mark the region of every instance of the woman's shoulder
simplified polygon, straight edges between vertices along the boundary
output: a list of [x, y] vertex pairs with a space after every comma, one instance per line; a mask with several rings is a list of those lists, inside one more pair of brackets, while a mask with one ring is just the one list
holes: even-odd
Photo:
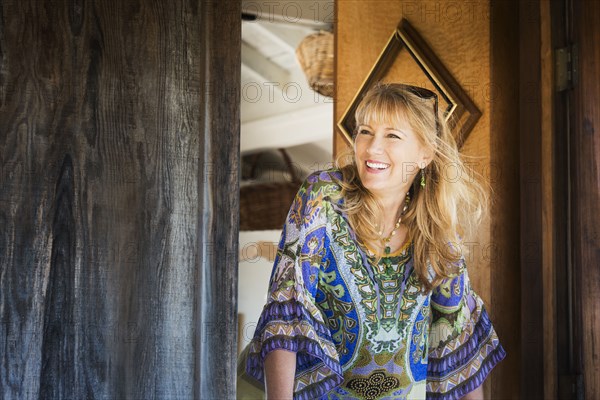
[[320, 193], [329, 198], [335, 197], [341, 193], [342, 188], [340, 183], [342, 179], [342, 174], [340, 170], [336, 168], [331, 168], [323, 170], [315, 171], [308, 176], [304, 182], [303, 187], [307, 193], [314, 193], [312, 194]]
[[337, 208], [338, 204], [341, 200], [341, 187], [338, 182], [341, 177], [341, 173], [332, 168], [327, 170], [316, 171], [312, 173], [305, 179], [296, 196], [292, 205], [288, 218], [290, 223], [294, 223], [297, 227], [304, 226], [310, 226], [314, 228], [315, 226], [326, 222], [331, 210]]
[[329, 209], [331, 204], [335, 210], [341, 203], [343, 198], [341, 196], [342, 190], [341, 182], [342, 176], [341, 172], [334, 167], [329, 169], [316, 171], [311, 173], [304, 181], [298, 192], [294, 204], [294, 209], [302, 210], [307, 208], [314, 211], [314, 209], [321, 210]]

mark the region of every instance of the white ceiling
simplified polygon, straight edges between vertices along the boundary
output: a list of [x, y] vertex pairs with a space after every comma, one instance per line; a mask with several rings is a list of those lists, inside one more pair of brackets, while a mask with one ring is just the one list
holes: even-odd
[[[242, 5], [243, 13], [255, 15], [256, 20], [242, 20], [242, 56], [241, 77], [242, 91], [241, 114], [241, 153], [271, 148], [288, 147], [296, 153], [297, 158], [305, 158], [310, 163], [310, 157], [302, 153], [303, 145], [307, 143], [306, 150], [323, 155], [331, 154], [333, 122], [333, 100], [314, 93], [310, 88], [296, 58], [295, 50], [304, 37], [321, 29], [331, 30], [333, 19], [333, 0], [287, 1], [249, 1], [243, 0]], [[315, 146], [325, 151], [315, 152]]]
[[258, 20], [273, 22], [283, 22], [298, 25], [303, 25], [315, 29], [330, 29], [334, 21], [334, 0], [280, 0], [276, 1], [268, 0], [242, 0], [242, 13], [251, 14], [256, 16]]

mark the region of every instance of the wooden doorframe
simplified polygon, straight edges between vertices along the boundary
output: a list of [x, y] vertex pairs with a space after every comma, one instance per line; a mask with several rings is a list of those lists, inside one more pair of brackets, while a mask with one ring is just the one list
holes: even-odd
[[[600, 235], [598, 231], [598, 216], [600, 212], [600, 185], [598, 169], [600, 154], [600, 143], [597, 132], [600, 122], [600, 80], [596, 71], [600, 61], [598, 42], [600, 38], [600, 3], [591, 1], [555, 0], [548, 1], [519, 2], [520, 70], [520, 107], [521, 271], [521, 319], [522, 325], [521, 394], [523, 398], [597, 398], [600, 394], [600, 364], [593, 356], [593, 349], [600, 348], [600, 263]], [[559, 48], [571, 54], [569, 68], [574, 78], [567, 89], [558, 91], [555, 79]]]
[[[580, 319], [575, 292], [575, 271], [571, 256], [571, 205], [570, 170], [570, 133], [569, 118], [572, 89], [560, 91], [553, 90], [553, 114], [552, 131], [554, 139], [553, 154], [553, 166], [554, 172], [552, 177], [554, 206], [553, 215], [556, 227], [555, 233], [552, 250], [554, 260], [555, 292], [555, 309], [554, 318], [562, 323], [556, 323], [554, 327], [556, 347], [553, 352], [555, 367], [553, 371], [547, 371], [546, 375], [555, 380], [552, 391], [547, 390], [545, 395], [563, 398], [573, 398], [577, 396], [578, 387], [581, 383], [579, 364], [581, 364], [577, 331], [581, 330], [577, 323]], [[567, 30], [572, 21], [570, 0], [554, 0], [550, 2], [551, 12], [551, 41], [553, 49], [567, 48], [572, 41], [572, 33]]]
[[573, 318], [570, 297], [572, 289], [569, 285], [572, 275], [568, 257], [568, 229], [560, 228], [569, 226], [568, 201], [564, 194], [569, 192], [567, 113], [566, 92], [557, 93], [555, 82], [555, 49], [566, 46], [568, 40], [565, 33], [567, 0], [553, 0], [548, 2], [538, 0], [529, 2], [519, 2], [520, 69], [519, 76], [519, 97], [521, 232], [521, 346], [521, 398], [555, 398], [571, 384], [567, 381], [572, 376], [573, 346], [567, 346], [572, 340], [572, 324], [563, 323]]
[[203, 68], [201, 88], [204, 108], [201, 113], [200, 161], [203, 162], [198, 178], [198, 198], [200, 205], [198, 219], [198, 249], [196, 285], [195, 376], [195, 398], [217, 398], [236, 399], [237, 347], [237, 301], [239, 226], [239, 185], [241, 62], [241, 1], [203, 1], [199, 2], [200, 20], [204, 22], [200, 42]]
[[600, 394], [600, 362], [593, 357], [594, 349], [600, 348], [600, 337], [596, 332], [600, 331], [600, 235], [598, 231], [598, 217], [600, 213], [600, 185], [598, 170], [600, 155], [600, 141], [593, 128], [600, 126], [600, 79], [597, 75], [597, 69], [600, 64], [600, 53], [598, 49], [600, 38], [600, 6], [598, 2], [563, 0], [554, 0], [550, 2], [552, 21], [552, 44], [555, 54], [560, 48], [570, 52], [572, 80], [566, 90], [554, 91], [553, 102], [553, 135], [555, 142], [553, 146], [553, 215], [556, 227], [551, 250], [554, 258], [555, 287], [554, 336], [554, 376], [556, 383], [554, 392], [546, 392], [546, 397], [573, 398], [598, 398]]
[[543, 313], [544, 288], [543, 283], [543, 214], [540, 205], [543, 198], [542, 185], [542, 133], [541, 120], [542, 116], [541, 97], [541, 65], [540, 52], [541, 42], [539, 1], [532, 2], [518, 2], [519, 24], [519, 112], [520, 150], [520, 212], [521, 230], [520, 236], [521, 260], [521, 342], [522, 347], [521, 360], [521, 398], [544, 398], [544, 344], [542, 330], [544, 326]]
[[597, 72], [600, 65], [600, 1], [578, 1], [568, 0], [567, 3], [572, 13], [572, 22], [568, 27], [569, 37], [576, 46], [574, 53], [578, 60], [576, 67], [576, 80], [572, 91], [568, 92], [569, 110], [569, 139], [570, 227], [569, 254], [573, 269], [573, 352], [575, 356], [573, 362], [573, 373], [579, 376], [579, 393], [588, 399], [600, 398], [600, 361], [597, 356], [600, 345], [600, 172], [600, 79]]

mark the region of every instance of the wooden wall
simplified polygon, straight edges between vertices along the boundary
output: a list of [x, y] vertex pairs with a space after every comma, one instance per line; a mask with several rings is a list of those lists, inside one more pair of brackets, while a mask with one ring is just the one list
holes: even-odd
[[[476, 170], [490, 180], [493, 201], [490, 207], [490, 218], [483, 223], [476, 238], [470, 238], [472, 253], [467, 260], [473, 285], [485, 302], [508, 356], [494, 371], [486, 382], [486, 395], [496, 398], [516, 398], [519, 392], [520, 338], [519, 206], [518, 167], [518, 77], [515, 59], [518, 55], [518, 32], [514, 29], [518, 16], [508, 2], [402, 1], [363, 1], [341, 0], [336, 3], [336, 91], [335, 117], [338, 121], [379, 55], [392, 32], [403, 17], [409, 20], [450, 72], [463, 87], [483, 114], [462, 149]], [[407, 63], [403, 74], [407, 81], [417, 85], [427, 83], [420, 74]], [[348, 144], [338, 131], [333, 142], [337, 152], [342, 151]]]
[[490, 142], [490, 167], [494, 173], [489, 176], [493, 199], [490, 209], [492, 242], [496, 243], [495, 261], [491, 266], [491, 305], [494, 324], [507, 352], [507, 357], [492, 374], [492, 384], [486, 394], [494, 399], [519, 399], [522, 383], [521, 376], [521, 358], [525, 350], [522, 346], [520, 333], [522, 326], [520, 318], [522, 302], [521, 293], [522, 286], [520, 261], [521, 251], [519, 247], [520, 229], [519, 219], [520, 211], [520, 168], [518, 167], [520, 158], [519, 105], [519, 56], [518, 52], [519, 34], [519, 15], [516, 2], [500, 0], [492, 0], [490, 4], [490, 80], [492, 87], [489, 104], [490, 124], [489, 136]]
[[521, 392], [522, 398], [537, 398], [544, 393], [544, 321], [543, 317], [544, 307], [544, 294], [543, 245], [542, 239], [543, 221], [542, 213], [538, 211], [544, 203], [542, 185], [542, 175], [541, 164], [542, 158], [541, 89], [541, 62], [539, 57], [541, 42], [539, 27], [536, 23], [540, 17], [539, 2], [528, 3], [522, 2], [519, 6], [519, 71], [519, 100], [520, 160], [521, 179], [519, 180], [521, 192], [520, 212], [521, 230], [521, 281], [525, 283], [521, 290], [522, 307], [521, 320], [521, 342], [525, 349], [521, 355], [524, 382]]
[[237, 265], [237, 165], [239, 146], [240, 5], [236, 2], [173, 0], [169, 1], [73, 0], [0, 1], [0, 371], [0, 399], [167, 398], [234, 397]]
[[543, 380], [542, 391], [538, 393], [546, 398], [557, 397], [559, 365], [557, 350], [561, 347], [558, 337], [558, 323], [561, 319], [557, 306], [559, 295], [556, 283], [558, 279], [556, 271], [566, 264], [558, 256], [558, 247], [564, 248], [565, 242], [558, 234], [565, 231], [560, 228], [560, 220], [556, 215], [557, 210], [564, 214], [564, 207], [560, 203], [565, 198], [558, 189], [557, 180], [557, 172], [561, 170], [557, 163], [555, 149], [561, 148], [556, 133], [556, 114], [554, 106], [556, 100], [554, 76], [554, 53], [553, 49], [558, 47], [552, 36], [552, 13], [550, 1], [539, 1], [540, 23], [540, 118], [541, 152], [540, 169], [541, 193], [542, 203], [537, 207], [542, 216], [541, 221], [541, 241], [542, 254], [541, 258], [543, 286], [543, 309], [542, 313], [543, 327], [543, 350], [540, 356], [543, 367]]
[[[521, 208], [522, 347], [521, 398], [598, 398], [600, 394], [600, 360], [594, 354], [600, 343], [599, 289], [600, 237], [597, 232], [600, 197], [600, 184], [597, 171], [600, 143], [594, 135], [594, 126], [598, 125], [600, 82], [597, 72], [600, 63], [598, 19], [600, 15], [599, 2], [572, 2], [567, 0], [519, 2], [520, 88]], [[555, 55], [558, 49], [569, 49], [578, 61], [568, 86], [558, 89], [555, 79]]]
[[600, 398], [600, 219], [600, 80], [598, 73], [600, 66], [600, 1], [586, 1], [574, 2], [573, 15], [574, 25], [572, 29], [573, 39], [578, 46], [579, 58], [578, 80], [572, 94], [571, 121], [572, 119], [571, 145], [572, 219], [572, 247], [573, 264], [576, 270], [575, 277], [575, 289], [579, 299], [574, 305], [580, 309], [576, 312], [580, 317], [578, 331], [580, 347], [576, 349], [581, 355], [579, 372], [583, 377], [585, 399]]

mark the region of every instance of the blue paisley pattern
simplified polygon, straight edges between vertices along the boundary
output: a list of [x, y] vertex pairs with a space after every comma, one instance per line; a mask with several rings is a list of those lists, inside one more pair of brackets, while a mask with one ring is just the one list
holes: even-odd
[[479, 386], [490, 371], [505, 355], [481, 300], [471, 289], [464, 260], [459, 267], [459, 273], [430, 292], [424, 292], [412, 264], [412, 248], [409, 242], [397, 252], [376, 261], [357, 241], [342, 209], [341, 189], [338, 183], [342, 173], [333, 169], [315, 173], [308, 177], [300, 189], [289, 212], [279, 245], [269, 286], [269, 295], [248, 350], [246, 373], [262, 383], [264, 379], [264, 358], [271, 350], [284, 349], [297, 352], [296, 375], [294, 385], [294, 399], [457, 399]]

